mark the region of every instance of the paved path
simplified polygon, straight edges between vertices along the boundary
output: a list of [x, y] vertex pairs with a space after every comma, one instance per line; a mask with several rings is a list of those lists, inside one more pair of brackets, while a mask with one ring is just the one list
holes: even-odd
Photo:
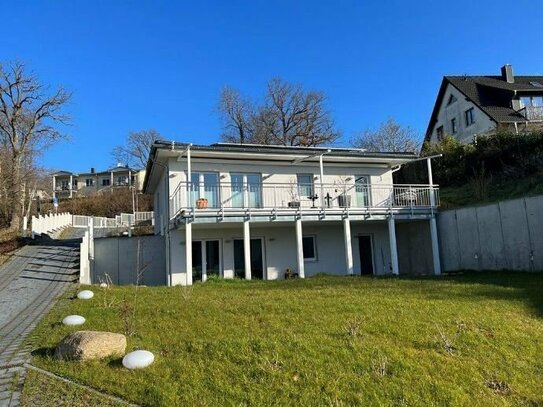
[[58, 241], [44, 241], [36, 245], [26, 246], [17, 251], [8, 262], [0, 267], [0, 407], [19, 406], [20, 390], [24, 381], [26, 370], [23, 366], [29, 359], [31, 349], [22, 345], [28, 334], [32, 331], [43, 316], [51, 307], [56, 299], [72, 284], [78, 280], [79, 266], [79, 240], [62, 240]]

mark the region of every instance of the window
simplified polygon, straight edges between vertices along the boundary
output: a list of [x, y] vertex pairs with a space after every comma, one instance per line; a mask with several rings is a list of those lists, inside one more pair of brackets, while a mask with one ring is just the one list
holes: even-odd
[[117, 178], [117, 185], [126, 185], [128, 184], [127, 180], [129, 178], [125, 175], [122, 175]]
[[313, 174], [297, 174], [297, 181], [299, 196], [302, 197], [311, 197], [314, 195]]
[[89, 178], [85, 180], [86, 186], [89, 187], [94, 185], [94, 179], [90, 178]]
[[541, 96], [528, 96], [524, 97], [524, 96], [520, 98], [520, 100], [521, 108], [539, 106], [543, 106], [543, 97]]
[[471, 125], [475, 122], [474, 114], [474, 110], [475, 109], [471, 108], [465, 111], [465, 118], [466, 126], [470, 126]]
[[191, 205], [196, 205], [196, 200], [203, 199], [207, 200], [207, 207], [213, 208], [220, 206], [219, 193], [219, 174], [215, 172], [204, 173], [202, 172], [191, 172]]
[[369, 206], [369, 196], [370, 198], [369, 189], [369, 176], [361, 175], [357, 175], [355, 178], [356, 203], [358, 207], [365, 207]]
[[443, 126], [439, 126], [436, 130], [437, 140], [440, 141], [443, 139]]
[[248, 200], [247, 205], [252, 208], [258, 208], [263, 207], [262, 200], [262, 178], [261, 174], [231, 173], [231, 180], [232, 202], [232, 207], [244, 207], [245, 193], [245, 185], [247, 189], [246, 199]]
[[303, 236], [302, 240], [303, 254], [304, 260], [309, 261], [316, 261], [317, 259], [316, 246], [316, 237], [314, 236]]
[[64, 190], [68, 190], [70, 185], [69, 180], [62, 180], [61, 183], [61, 189]]
[[456, 134], [457, 132], [457, 127], [456, 118], [452, 118], [454, 119], [451, 119], [451, 130], [452, 134]]
[[105, 178], [103, 179], [102, 180], [102, 185], [103, 187], [110, 186], [111, 183], [109, 178]]
[[449, 97], [447, 105], [450, 105], [457, 101], [457, 99], [454, 95], [450, 95], [450, 97]]

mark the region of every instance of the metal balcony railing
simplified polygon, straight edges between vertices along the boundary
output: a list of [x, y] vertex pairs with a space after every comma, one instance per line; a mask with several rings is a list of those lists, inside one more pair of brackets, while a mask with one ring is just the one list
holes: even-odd
[[419, 209], [430, 209], [439, 206], [439, 190], [437, 186], [421, 185], [354, 185], [318, 184], [312, 185], [280, 184], [268, 183], [260, 184], [224, 183], [209, 185], [181, 182], [170, 197], [170, 216], [174, 219], [181, 211], [192, 210], [217, 210], [234, 212], [247, 209], [280, 210], [294, 209], [307, 210], [346, 209], [355, 210], [406, 208]]

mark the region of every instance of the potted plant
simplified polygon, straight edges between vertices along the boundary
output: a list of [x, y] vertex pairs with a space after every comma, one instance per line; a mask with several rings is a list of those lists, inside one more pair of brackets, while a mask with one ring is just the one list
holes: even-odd
[[289, 194], [291, 199], [290, 200], [287, 204], [289, 208], [299, 208], [300, 206], [300, 201], [298, 195], [298, 191], [297, 182], [294, 178], [290, 180], [289, 185], [290, 185]]
[[196, 205], [197, 209], [204, 209], [208, 207], [208, 200], [205, 198], [200, 198], [196, 200]]
[[340, 193], [337, 198], [338, 202], [338, 206], [343, 208], [350, 207], [351, 205], [351, 201], [352, 197], [347, 193], [347, 182], [352, 178], [348, 177], [345, 177], [341, 176], [338, 181], [335, 181], [334, 184], [341, 186], [334, 191], [336, 192], [340, 191]]

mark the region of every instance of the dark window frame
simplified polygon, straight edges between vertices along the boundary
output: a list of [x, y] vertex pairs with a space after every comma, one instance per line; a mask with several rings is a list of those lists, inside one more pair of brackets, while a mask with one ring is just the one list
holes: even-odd
[[468, 127], [474, 124], [475, 122], [474, 109], [475, 108], [471, 107], [464, 112], [466, 127]]
[[[317, 248], [317, 239], [316, 235], [303, 235], [302, 240], [302, 248], [304, 261], [318, 261]], [[305, 246], [304, 242], [307, 238], [312, 240], [312, 245], [311, 243], [313, 253], [308, 253], [304, 250], [304, 246]], [[310, 258], [309, 254], [313, 254]]]

